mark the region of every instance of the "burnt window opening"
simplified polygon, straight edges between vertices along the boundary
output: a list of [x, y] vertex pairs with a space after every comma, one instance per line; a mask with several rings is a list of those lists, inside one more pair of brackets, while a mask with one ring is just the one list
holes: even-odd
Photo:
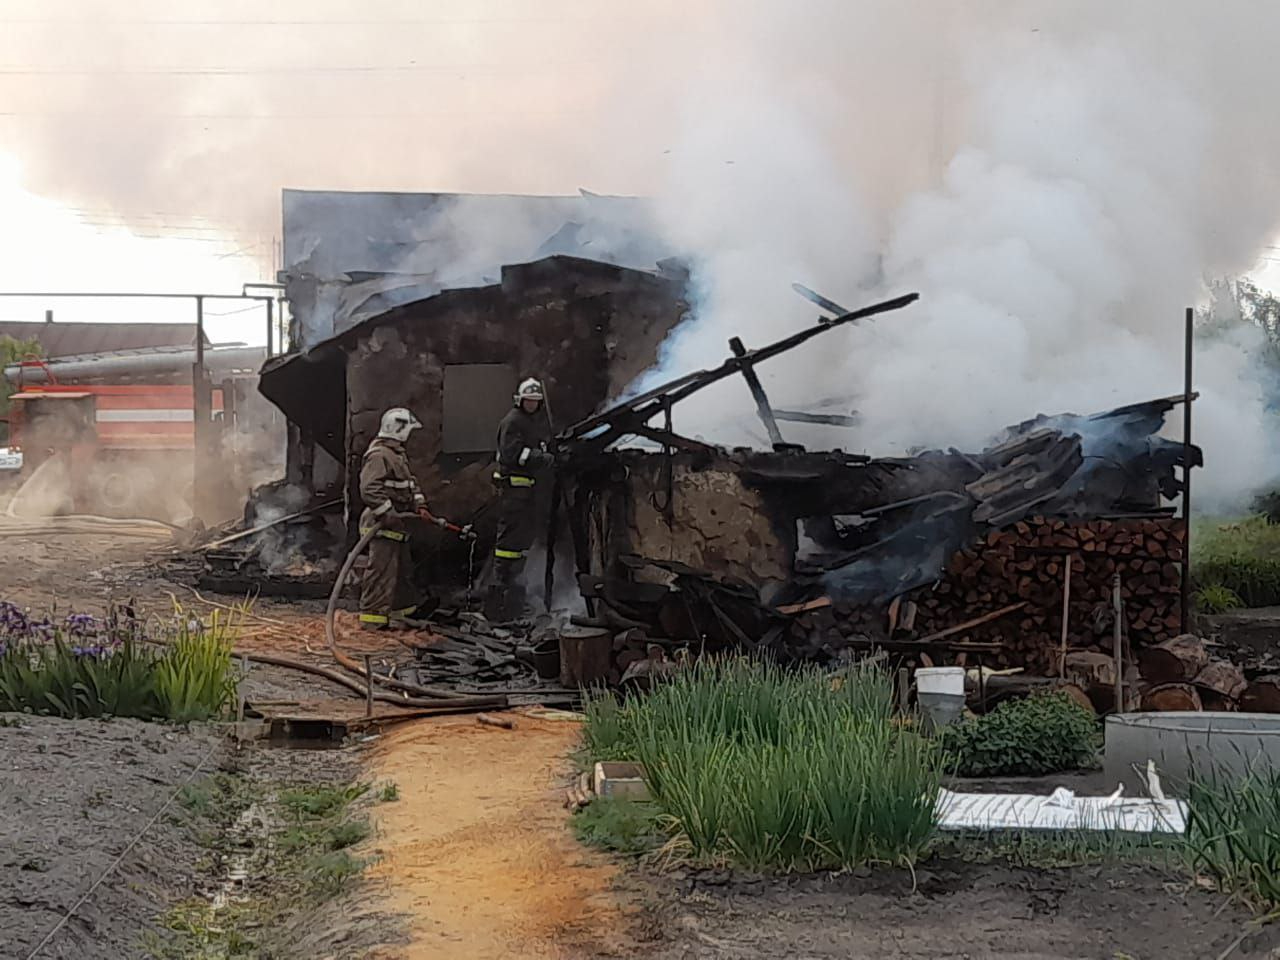
[[517, 381], [514, 368], [506, 364], [481, 363], [445, 365], [443, 381], [441, 451], [446, 454], [463, 454], [493, 451], [498, 424], [510, 408]]

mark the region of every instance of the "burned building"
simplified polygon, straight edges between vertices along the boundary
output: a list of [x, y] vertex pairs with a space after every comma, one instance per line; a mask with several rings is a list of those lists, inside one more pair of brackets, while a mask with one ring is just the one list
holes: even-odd
[[[1136, 645], [1160, 642], [1181, 629], [1180, 598], [1185, 577], [1185, 526], [1165, 500], [1178, 496], [1186, 470], [1201, 463], [1198, 448], [1158, 437], [1167, 413], [1194, 395], [1157, 399], [1091, 415], [1042, 416], [1012, 427], [982, 452], [935, 451], [908, 458], [878, 459], [836, 451], [810, 452], [785, 441], [753, 367], [838, 325], [910, 304], [914, 295], [831, 318], [754, 352], [738, 349], [719, 367], [686, 375], [589, 417], [561, 434], [566, 512], [580, 585], [597, 622], [710, 648], [768, 646], [784, 657], [834, 658], [843, 648], [887, 643], [894, 635], [927, 636], [932, 632], [973, 642], [993, 662], [1050, 670], [1065, 635], [1072, 651], [1098, 646], [1109, 627], [1113, 587], [1127, 605], [1128, 632]], [[740, 375], [773, 442], [773, 451], [723, 450], [683, 436], [673, 429], [674, 406], [717, 380]], [[1060, 609], [1073, 561], [1076, 576], [1064, 627]], [[615, 673], [643, 651], [623, 649]], [[638, 436], [651, 446], [646, 451], [629, 442]]]
[[[515, 385], [527, 375], [542, 378], [548, 394], [547, 409], [556, 431], [593, 413], [655, 362], [658, 345], [685, 315], [684, 276], [681, 272], [640, 271], [580, 258], [558, 256], [502, 267], [499, 283], [446, 291], [391, 309], [305, 351], [273, 359], [263, 369], [259, 389], [284, 412], [297, 431], [286, 489], [292, 497], [300, 488], [317, 500], [344, 500], [349, 536], [359, 512], [358, 476], [361, 457], [377, 431], [381, 414], [391, 406], [407, 406], [425, 425], [410, 438], [407, 453], [435, 511], [460, 523], [474, 523], [484, 539], [493, 529], [487, 510], [494, 496], [491, 480], [496, 424], [511, 406]], [[467, 572], [466, 548], [456, 541], [434, 541], [439, 554], [427, 560], [424, 576], [435, 583], [457, 583]], [[296, 501], [278, 504], [280, 510], [299, 507]], [[324, 459], [308, 454], [315, 447], [324, 452]]]

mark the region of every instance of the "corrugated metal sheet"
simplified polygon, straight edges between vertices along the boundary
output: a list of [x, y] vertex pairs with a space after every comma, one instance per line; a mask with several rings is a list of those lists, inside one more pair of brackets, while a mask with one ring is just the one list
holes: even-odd
[[37, 339], [46, 358], [62, 357], [155, 347], [194, 347], [197, 327], [192, 323], [136, 323], [44, 322], [0, 321], [0, 336], [8, 336], [18, 340]]

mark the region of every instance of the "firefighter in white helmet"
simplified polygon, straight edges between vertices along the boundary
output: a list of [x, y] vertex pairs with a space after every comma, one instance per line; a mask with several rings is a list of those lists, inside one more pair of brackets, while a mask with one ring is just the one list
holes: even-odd
[[551, 423], [545, 407], [545, 394], [540, 380], [530, 378], [521, 382], [513, 398], [513, 408], [500, 423], [497, 436], [496, 468], [493, 478], [499, 493], [497, 532], [493, 562], [493, 574], [486, 604], [486, 615], [492, 620], [507, 622], [524, 614], [524, 591], [521, 578], [527, 554], [538, 535], [537, 485], [550, 471], [555, 459], [549, 449], [552, 438]]
[[406, 451], [406, 443], [411, 433], [423, 425], [408, 409], [396, 407], [383, 413], [379, 432], [364, 454], [360, 475], [359, 492], [365, 506], [358, 525], [362, 534], [371, 529], [380, 517], [384, 524], [369, 545], [369, 560], [362, 579], [359, 618], [363, 628], [385, 630], [415, 608], [408, 580], [409, 568], [407, 520], [417, 515], [443, 526], [444, 521], [432, 517], [427, 510], [425, 497], [412, 473]]

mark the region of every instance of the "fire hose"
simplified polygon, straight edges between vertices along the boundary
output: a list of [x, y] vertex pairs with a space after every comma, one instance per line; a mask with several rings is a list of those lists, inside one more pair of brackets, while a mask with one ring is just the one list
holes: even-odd
[[[503, 695], [468, 697], [446, 689], [425, 686], [375, 674], [369, 681], [428, 700], [415, 703], [408, 699], [385, 694], [376, 695], [375, 699], [411, 706], [473, 707], [483, 709], [507, 706], [507, 698]], [[365, 677], [364, 667], [342, 652], [337, 645], [335, 623], [338, 599], [356, 560], [385, 525], [385, 517], [379, 517], [362, 535], [348, 555], [336, 578], [328, 601], [325, 618], [326, 639], [332, 656], [343, 667], [361, 677]], [[462, 536], [469, 536], [471, 532], [446, 521], [438, 525]]]

